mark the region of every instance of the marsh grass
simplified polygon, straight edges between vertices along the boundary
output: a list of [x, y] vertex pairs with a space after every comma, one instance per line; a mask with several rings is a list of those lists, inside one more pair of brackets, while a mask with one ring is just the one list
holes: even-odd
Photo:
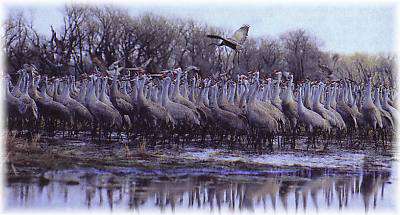
[[147, 142], [147, 140], [146, 139], [142, 139], [139, 143], [138, 149], [137, 149], [139, 154], [147, 154], [146, 148]]
[[133, 156], [132, 152], [130, 151], [129, 147], [125, 142], [124, 144], [124, 150], [125, 156], [127, 159], [131, 159]]
[[40, 144], [41, 134], [35, 134], [33, 137], [31, 142], [30, 143], [30, 147], [35, 148], [33, 149], [37, 149], [40, 148]]
[[13, 132], [11, 131], [7, 133], [6, 142], [6, 146], [7, 148], [11, 148], [15, 146], [17, 140], [16, 137], [16, 132]]

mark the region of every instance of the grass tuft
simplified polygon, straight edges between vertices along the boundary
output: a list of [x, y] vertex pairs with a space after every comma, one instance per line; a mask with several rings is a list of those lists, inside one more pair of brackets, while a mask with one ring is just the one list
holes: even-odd
[[143, 140], [139, 142], [138, 153], [141, 154], [145, 154], [147, 153], [146, 149], [147, 141], [148, 140], [142, 139]]

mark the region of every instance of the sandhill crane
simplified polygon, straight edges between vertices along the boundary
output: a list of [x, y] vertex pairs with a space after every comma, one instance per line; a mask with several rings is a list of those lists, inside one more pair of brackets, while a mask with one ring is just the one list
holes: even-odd
[[268, 111], [262, 108], [262, 106], [257, 105], [256, 98], [256, 94], [258, 86], [258, 82], [255, 82], [253, 85], [249, 95], [249, 100], [247, 103], [245, 110], [245, 114], [249, 123], [250, 126], [262, 135], [267, 135], [269, 142], [269, 149], [272, 150], [272, 144], [273, 144], [272, 140], [273, 134], [277, 132], [278, 130], [278, 122], [270, 115]]
[[53, 84], [53, 88], [50, 93], [54, 100], [58, 102], [61, 102], [61, 91], [63, 84], [63, 83], [59, 81], [61, 80], [57, 78], [57, 80], [56, 78]]
[[[257, 105], [261, 106], [264, 110], [268, 112], [268, 114], [272, 117], [282, 126], [286, 123], [286, 118], [284, 114], [277, 106], [273, 105], [270, 99], [268, 99], [268, 95], [271, 95], [271, 89], [270, 85], [271, 83], [269, 79], [267, 85], [267, 86], [262, 95], [262, 101], [256, 100], [255, 101]], [[281, 104], [281, 101], [279, 101], [279, 104]]]
[[329, 88], [328, 91], [328, 95], [326, 99], [325, 106], [324, 106], [331, 114], [331, 116], [335, 118], [337, 126], [341, 131], [343, 131], [347, 129], [346, 125], [343, 119], [333, 106], [337, 106], [335, 105], [331, 105], [333, 104], [335, 100], [334, 93], [334, 88]]
[[87, 106], [85, 102], [86, 92], [87, 85], [86, 81], [82, 81], [79, 87], [79, 92], [77, 97], [76, 100], [86, 107]]
[[218, 127], [220, 127], [225, 130], [237, 135], [246, 133], [248, 127], [246, 123], [246, 119], [243, 116], [239, 115], [239, 116], [231, 112], [221, 109], [218, 105], [217, 100], [217, 96], [218, 88], [215, 84], [211, 88], [211, 90], [210, 107], [214, 114], [214, 118], [216, 119], [218, 123]]
[[277, 79], [275, 83], [274, 81], [273, 88], [273, 92], [271, 98], [271, 103], [281, 111], [282, 111], [282, 101], [280, 97], [281, 93], [281, 88], [280, 88], [282, 73], [280, 72], [276, 72], [277, 76]]
[[207, 35], [207, 37], [215, 39], [219, 39], [222, 40], [220, 44], [216, 44], [219, 46], [226, 46], [236, 51], [239, 50], [247, 38], [249, 29], [251, 27], [248, 25], [244, 25], [237, 30], [236, 30], [232, 36], [233, 37], [227, 38], [225, 38], [221, 36], [211, 34]]
[[175, 72], [177, 73], [176, 80], [171, 97], [171, 99], [172, 101], [186, 106], [194, 111], [196, 110], [196, 107], [193, 102], [190, 101], [186, 98], [181, 95], [180, 90], [180, 85], [182, 72], [181, 69], [179, 69]]
[[235, 82], [231, 81], [227, 84], [229, 84], [228, 89], [228, 98], [227, 98], [229, 103], [233, 105], [235, 105], [235, 96], [236, 86]]
[[99, 96], [99, 100], [107, 105], [108, 105], [113, 108], [115, 108], [109, 97], [106, 92], [107, 87], [108, 83], [107, 85], [107, 80], [105, 78], [101, 78], [100, 92]]
[[174, 127], [173, 126], [175, 123], [174, 119], [171, 116], [167, 111], [166, 108], [150, 100], [146, 99], [143, 92], [145, 84], [147, 80], [147, 76], [143, 76], [143, 80], [139, 81], [138, 90], [138, 110], [140, 114], [144, 116], [147, 121], [148, 125], [155, 127], [160, 126], [165, 129], [168, 126]]
[[307, 128], [311, 138], [312, 138], [312, 142], [314, 145], [316, 132], [319, 129], [330, 132], [331, 128], [328, 121], [323, 118], [322, 116], [315, 112], [305, 107], [302, 100], [303, 92], [303, 90], [301, 86], [297, 97], [297, 104], [299, 117], [299, 121], [305, 124], [306, 128]]
[[378, 110], [379, 110], [382, 117], [383, 122], [382, 120], [383, 126], [386, 128], [395, 126], [394, 125], [394, 124], [391, 114], [382, 108], [381, 102], [380, 89], [378, 88], [375, 89], [374, 100], [374, 104]]
[[364, 98], [362, 103], [360, 113], [361, 111], [363, 122], [364, 120], [365, 126], [369, 129], [365, 130], [365, 131], [368, 136], [370, 129], [372, 129], [374, 140], [376, 142], [375, 146], [376, 148], [378, 144], [377, 135], [377, 129], [382, 129], [383, 127], [382, 117], [380, 112], [377, 108], [373, 102], [371, 93], [372, 89], [371, 83], [372, 79], [371, 77], [368, 77], [366, 85], [364, 91]]
[[383, 89], [383, 98], [382, 105], [383, 109], [389, 112], [394, 120], [395, 123], [399, 116], [399, 111], [389, 104], [389, 91], [387, 89]]
[[93, 116], [95, 121], [99, 126], [100, 131], [99, 132], [99, 139], [100, 137], [100, 133], [101, 129], [117, 128], [121, 128], [122, 124], [122, 118], [120, 114], [115, 110], [102, 102], [99, 101], [96, 96], [95, 93], [93, 78], [92, 78], [88, 86], [88, 91], [86, 95], [86, 102], [88, 106], [90, 112]]
[[11, 93], [12, 95], [18, 98], [19, 96], [20, 98], [22, 88], [23, 86], [23, 82], [25, 78], [26, 73], [25, 72], [23, 69], [20, 73], [22, 74], [20, 75], [16, 84], [12, 90]]
[[[103, 77], [102, 79], [100, 92], [99, 99], [99, 100], [115, 110], [119, 112], [122, 117], [123, 121], [123, 127], [127, 129], [131, 128], [132, 125], [131, 118], [127, 115], [132, 113], [133, 111], [133, 107], [129, 103], [124, 100], [115, 99], [116, 97], [116, 93], [115, 93], [111, 95], [112, 99], [107, 95], [106, 90], [107, 89], [108, 89], [107, 79]], [[119, 93], [118, 89], [117, 90]]]
[[182, 96], [187, 99], [189, 99], [188, 94], [189, 86], [188, 79], [188, 75], [186, 71], [184, 74], [183, 83], [180, 87], [180, 91]]
[[215, 45], [220, 46], [226, 46], [234, 50], [236, 55], [238, 56], [238, 64], [239, 62], [239, 55], [236, 54], [242, 49], [242, 46], [246, 40], [248, 35], [248, 33], [250, 26], [248, 25], [244, 25], [237, 30], [236, 30], [232, 36], [233, 37], [228, 38], [224, 38], [224, 37], [217, 35], [210, 34], [206, 36], [209, 38], [210, 38], [222, 40], [221, 43]]
[[197, 99], [195, 98], [199, 95], [197, 95], [198, 93], [197, 82], [196, 77], [193, 77], [192, 80], [192, 84], [190, 89], [189, 98], [189, 99], [192, 103], [196, 103]]
[[212, 133], [212, 130], [217, 121], [216, 120], [213, 113], [211, 109], [208, 105], [205, 104], [206, 98], [208, 101], [208, 90], [209, 88], [206, 83], [205, 86], [201, 89], [200, 94], [196, 103], [196, 105], [200, 111], [204, 113], [204, 117], [201, 120], [202, 127], [201, 136], [201, 142], [204, 143], [205, 138], [207, 134], [208, 133]]
[[344, 89], [345, 91], [344, 87], [339, 93], [337, 102], [336, 107], [337, 112], [341, 115], [342, 119], [345, 121], [347, 126], [350, 127], [354, 128], [358, 128], [358, 124], [357, 120], [358, 116], [358, 110], [352, 109], [352, 107], [348, 105], [345, 101], [345, 96]]
[[149, 93], [148, 94], [148, 99], [155, 103], [159, 103], [158, 95], [159, 91], [158, 93], [158, 87], [151, 82], [147, 84], [149, 89], [148, 88]]
[[70, 88], [68, 84], [69, 83], [66, 83], [60, 96], [60, 103], [61, 103], [67, 107], [70, 111], [72, 115], [75, 122], [77, 122], [73, 125], [77, 128], [78, 128], [78, 123], [83, 124], [89, 123], [89, 124], [93, 121], [93, 117], [92, 115], [86, 107], [74, 99], [70, 97]]
[[79, 90], [76, 85], [75, 76], [70, 76], [70, 80], [69, 78], [71, 84], [70, 87], [71, 85], [70, 93], [72, 98], [76, 100], [77, 100], [77, 98], [79, 94]]
[[297, 106], [297, 102], [294, 100], [293, 95], [293, 75], [289, 75], [287, 88], [286, 89], [284, 93], [284, 95], [282, 99], [282, 110], [286, 117], [290, 123], [290, 128], [292, 132], [292, 147], [294, 150], [295, 146], [295, 130], [297, 126], [297, 122], [299, 117]]
[[31, 129], [29, 132], [32, 138], [32, 134], [31, 131], [35, 131], [38, 129], [35, 126], [39, 116], [38, 109], [36, 102], [29, 96], [28, 91], [28, 77], [25, 77], [22, 84], [23, 84], [21, 94], [19, 97], [20, 105], [18, 109], [20, 111], [21, 115], [22, 123], [22, 127], [25, 127]]
[[[135, 108], [130, 101], [131, 100], [129, 96], [124, 94], [120, 92], [117, 86], [117, 81], [115, 76], [114, 76], [111, 88], [110, 97], [111, 97], [111, 101], [114, 107], [126, 118], [125, 116], [129, 116], [129, 118], [131, 122], [135, 120], [134, 118]], [[128, 121], [127, 120], [123, 120], [127, 123], [124, 124], [130, 124], [126, 122]]]
[[[26, 106], [22, 105], [20, 100], [16, 97], [10, 92], [10, 85], [12, 85], [11, 81], [9, 76], [7, 76], [5, 82], [6, 80], [6, 108], [8, 115], [8, 119], [11, 119], [19, 116], [20, 112], [25, 112], [26, 110]], [[9, 120], [9, 125], [12, 129], [14, 125], [11, 121], [13, 120]], [[18, 109], [21, 108], [21, 110]]]
[[194, 125], [195, 126], [199, 126], [200, 124], [199, 118], [193, 111], [193, 110], [186, 106], [182, 104], [174, 102], [169, 99], [168, 92], [170, 87], [171, 81], [171, 80], [168, 76], [164, 79], [162, 91], [163, 92], [162, 97], [162, 106], [164, 106], [168, 111], [172, 117], [173, 121], [175, 121], [181, 128], [186, 126], [190, 127]]
[[312, 109], [312, 96], [311, 87], [311, 83], [307, 81], [305, 85], [305, 90], [304, 94], [305, 92], [304, 99], [304, 106], [309, 109]]
[[383, 126], [381, 114], [374, 104], [372, 98], [371, 91], [372, 85], [371, 87], [371, 82], [372, 78], [370, 77], [369, 77], [366, 84], [365, 91], [364, 90], [365, 95], [362, 106], [361, 107], [361, 112], [364, 119], [368, 126], [372, 128], [374, 131], [378, 128], [382, 128]]
[[218, 102], [219, 107], [223, 110], [225, 110], [233, 113], [237, 115], [238, 115], [242, 114], [242, 110], [237, 106], [233, 105], [232, 104], [228, 102], [227, 97], [227, 84], [228, 83], [224, 82], [222, 88], [221, 96], [219, 97]]
[[73, 119], [73, 116], [70, 110], [64, 105], [60, 103], [55, 101], [50, 97], [48, 96], [46, 92], [46, 88], [47, 88], [45, 83], [44, 82], [40, 88], [40, 96], [41, 98], [39, 99], [38, 106], [42, 113], [41, 114], [45, 120], [45, 125], [51, 127], [52, 131], [54, 131], [57, 123], [58, 122], [54, 121], [52, 126], [52, 120], [59, 120], [61, 125], [63, 125], [62, 129], [65, 129], [66, 124], [71, 124]]
[[312, 110], [319, 114], [320, 115], [329, 122], [330, 125], [334, 127], [338, 127], [338, 125], [337, 120], [336, 120], [334, 115], [323, 106], [320, 102], [321, 93], [323, 92], [324, 88], [324, 84], [322, 83], [320, 83], [318, 88], [316, 88], [316, 90], [313, 96]]
[[382, 118], [383, 128], [381, 134], [381, 135], [384, 149], [386, 145], [385, 143], [387, 134], [386, 136], [386, 132], [395, 127], [394, 122], [394, 121], [391, 114], [388, 111], [384, 110], [381, 104], [381, 99], [380, 92], [379, 88], [376, 88], [374, 98], [374, 104], [380, 113]]

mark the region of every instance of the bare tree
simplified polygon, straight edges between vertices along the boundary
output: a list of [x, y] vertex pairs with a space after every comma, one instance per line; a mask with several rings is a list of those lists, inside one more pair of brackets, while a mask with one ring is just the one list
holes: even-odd
[[306, 78], [315, 78], [313, 77], [318, 70], [318, 61], [321, 55], [316, 39], [312, 37], [303, 29], [298, 29], [300, 30], [290, 31], [284, 34], [280, 37], [282, 41], [285, 52], [285, 59], [288, 65], [289, 72], [293, 73], [295, 81]]
[[211, 40], [205, 36], [211, 34], [224, 36], [228, 35], [229, 31], [186, 19], [173, 19], [148, 13], [137, 16], [131, 16], [126, 10], [109, 6], [99, 7], [94, 7], [73, 5], [65, 7], [63, 11], [64, 21], [62, 26], [50, 26], [51, 37], [47, 38], [36, 31], [32, 21], [26, 18], [23, 13], [15, 11], [5, 20], [3, 38], [5, 42], [6, 61], [8, 65], [8, 72], [11, 74], [18, 70], [26, 63], [32, 63], [36, 65], [41, 73], [52, 75], [78, 74], [94, 72], [95, 64], [101, 71], [117, 61], [125, 67], [135, 67], [140, 66], [146, 62], [151, 62], [146, 68], [149, 73], [177, 67], [185, 68], [189, 66], [195, 66], [200, 68], [199, 74], [204, 77], [211, 76], [218, 77], [221, 73], [233, 77], [237, 74], [252, 71], [259, 71], [261, 75], [269, 75], [274, 70], [283, 70], [293, 73], [296, 81], [306, 78], [320, 80], [332, 75], [342, 79], [346, 78], [359, 82], [364, 80], [366, 75], [375, 74], [376, 79], [382, 80], [387, 84], [393, 85], [393, 78], [395, 55], [373, 55], [359, 54], [347, 55], [320, 51], [320, 42], [313, 36], [302, 29], [286, 32], [278, 38], [265, 37], [255, 38], [250, 38], [244, 43], [241, 53], [241, 60], [238, 66], [233, 64], [233, 55], [231, 51], [223, 47], [210, 46]]

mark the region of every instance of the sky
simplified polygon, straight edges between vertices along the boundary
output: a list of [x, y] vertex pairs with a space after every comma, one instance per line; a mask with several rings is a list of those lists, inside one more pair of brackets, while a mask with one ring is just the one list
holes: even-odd
[[[309, 2], [298, 4], [292, 3], [274, 4], [262, 3], [247, 3], [243, 1], [229, 6], [222, 2], [216, 3], [210, 2], [185, 4], [177, 3], [161, 4], [131, 3], [118, 3], [113, 5], [125, 9], [133, 16], [148, 12], [174, 18], [184, 18], [191, 19], [214, 26], [224, 28], [232, 32], [244, 24], [251, 25], [249, 37], [259, 37], [264, 36], [277, 37], [287, 31], [302, 28], [318, 38], [322, 43], [322, 50], [347, 54], [358, 52], [363, 52], [371, 54], [394, 52], [395, 48], [396, 4], [392, 2], [381, 3], [371, 2], [365, 4], [329, 3], [318, 4]], [[49, 25], [62, 26], [62, 12], [63, 4], [6, 4], [4, 8], [6, 13], [17, 9], [25, 11], [34, 19], [34, 24], [41, 33], [49, 34]]]

